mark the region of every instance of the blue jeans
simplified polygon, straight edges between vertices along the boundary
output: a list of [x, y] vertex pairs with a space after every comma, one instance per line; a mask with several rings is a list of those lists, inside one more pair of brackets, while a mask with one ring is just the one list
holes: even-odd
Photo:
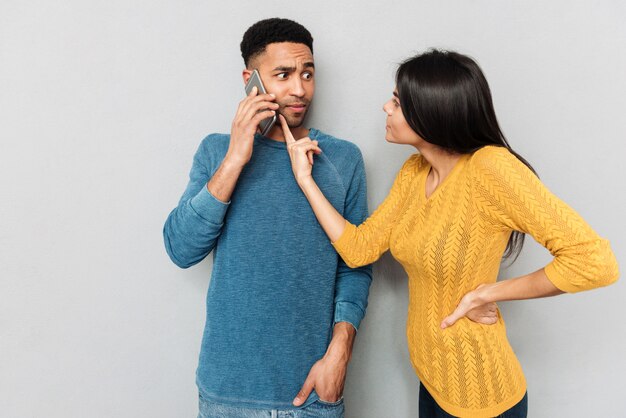
[[199, 399], [199, 413], [198, 418], [344, 418], [344, 407], [343, 398], [334, 403], [328, 403], [318, 400], [304, 408], [298, 409], [259, 409], [235, 407], [213, 402], [200, 396]]
[[[420, 384], [419, 403], [419, 418], [454, 418], [454, 416], [447, 413], [439, 406], [431, 395], [422, 384]], [[522, 400], [510, 409], [494, 418], [526, 418], [527, 416], [528, 398], [526, 393]]]

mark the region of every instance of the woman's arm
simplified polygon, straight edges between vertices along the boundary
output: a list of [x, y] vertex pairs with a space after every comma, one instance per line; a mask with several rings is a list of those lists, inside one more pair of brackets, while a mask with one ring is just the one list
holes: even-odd
[[298, 181], [298, 183], [309, 202], [320, 224], [332, 242], [337, 241], [345, 229], [346, 221], [343, 217], [330, 203], [325, 197], [311, 176]]
[[443, 320], [440, 327], [444, 329], [452, 325], [461, 318], [467, 315], [470, 310], [483, 305], [502, 301], [519, 300], [556, 296], [565, 292], [558, 289], [548, 278], [543, 268], [536, 272], [523, 276], [494, 283], [481, 285], [473, 291], [466, 294], [461, 300], [454, 312]]
[[[402, 178], [402, 169], [396, 180], [389, 195], [381, 205], [367, 221], [358, 227], [351, 224], [333, 207], [323, 194], [315, 182], [311, 174], [313, 163], [312, 153], [318, 154], [322, 152], [318, 145], [317, 141], [312, 141], [308, 138], [303, 138], [296, 141], [292, 135], [283, 116], [279, 117], [286, 141], [295, 178], [309, 202], [320, 224], [335, 246], [337, 250], [347, 264], [352, 267], [369, 264], [377, 259], [388, 247], [389, 227], [383, 224], [391, 222], [392, 217], [391, 213], [397, 209]], [[464, 315], [473, 321], [488, 325], [496, 323], [498, 318], [496, 303], [484, 303], [466, 311]], [[346, 237], [346, 225], [350, 229], [351, 235]], [[341, 238], [343, 242], [336, 242]], [[374, 237], [368, 240], [368, 236]]]
[[549, 250], [554, 257], [552, 261], [542, 269], [524, 276], [495, 283], [482, 285], [462, 298], [456, 310], [441, 322], [442, 329], [451, 325], [469, 309], [482, 302], [529, 299], [556, 295], [567, 292], [578, 292], [608, 285], [616, 281], [619, 274], [616, 260], [607, 240], [601, 238], [584, 220], [580, 215], [550, 192], [530, 170], [506, 149], [501, 147], [484, 147], [472, 158], [476, 205], [496, 231], [516, 230], [529, 234], [539, 243]]
[[389, 238], [395, 222], [396, 215], [401, 212], [404, 199], [403, 191], [410, 180], [415, 166], [416, 156], [411, 157], [405, 164], [398, 175], [386, 199], [367, 220], [358, 226], [354, 225], [347, 220], [330, 204], [317, 185], [312, 175], [313, 153], [318, 154], [322, 152], [317, 142], [307, 137], [295, 141], [284, 119], [280, 118], [289, 153], [295, 178], [309, 202], [320, 224], [331, 240], [332, 244], [343, 260], [349, 267], [354, 268], [373, 263], [385, 252], [389, 249]]
[[312, 176], [312, 170], [313, 162], [312, 152], [318, 155], [322, 153], [317, 141], [313, 141], [306, 137], [296, 141], [291, 132], [283, 116], [279, 114], [279, 117], [284, 134], [288, 151], [291, 159], [295, 178], [298, 184], [307, 198], [320, 224], [332, 242], [336, 241], [342, 234], [345, 228], [346, 221], [343, 217], [332, 205], [326, 198], [315, 182]]

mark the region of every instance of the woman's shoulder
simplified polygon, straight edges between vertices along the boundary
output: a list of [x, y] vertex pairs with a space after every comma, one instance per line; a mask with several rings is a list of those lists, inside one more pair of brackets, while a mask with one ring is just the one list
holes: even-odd
[[503, 146], [486, 146], [474, 152], [471, 158], [471, 175], [479, 184], [506, 184], [512, 187], [519, 187], [523, 184], [525, 189], [529, 184], [539, 181], [537, 175], [519, 158], [509, 149]]
[[509, 149], [503, 146], [495, 145], [490, 145], [482, 147], [473, 153], [471, 159], [478, 163], [485, 163], [491, 160], [507, 159], [512, 157], [515, 158]]
[[470, 158], [470, 165], [474, 171], [483, 172], [488, 172], [499, 171], [504, 167], [512, 165], [516, 165], [520, 162], [515, 155], [510, 150], [503, 146], [491, 146], [485, 146], [474, 152]]

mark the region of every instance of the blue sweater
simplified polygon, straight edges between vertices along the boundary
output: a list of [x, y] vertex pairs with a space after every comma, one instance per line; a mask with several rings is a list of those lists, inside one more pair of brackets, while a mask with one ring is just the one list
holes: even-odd
[[[187, 268], [201, 261], [214, 249], [213, 269], [207, 297], [207, 315], [196, 379], [201, 396], [213, 401], [243, 407], [294, 409], [292, 402], [313, 364], [324, 355], [331, 338], [334, 323], [344, 321], [358, 327], [365, 313], [371, 277], [371, 266], [351, 270], [338, 256], [316, 219], [308, 202], [295, 181], [285, 144], [256, 134], [252, 158], [242, 172], [229, 204], [220, 202], [208, 192], [206, 185], [223, 160], [229, 145], [229, 135], [213, 134], [204, 139], [195, 155], [188, 185], [178, 205], [170, 214], [164, 226], [164, 240], [168, 255], [180, 267]], [[318, 141], [323, 153], [315, 158], [313, 177], [329, 201], [350, 222], [358, 225], [367, 218], [365, 171], [361, 154], [354, 144], [311, 129], [308, 137]], [[318, 398], [314, 392], [304, 405], [308, 405]]]

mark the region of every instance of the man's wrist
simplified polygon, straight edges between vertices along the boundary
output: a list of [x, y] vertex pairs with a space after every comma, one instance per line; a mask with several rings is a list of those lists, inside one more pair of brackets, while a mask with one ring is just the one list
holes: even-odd
[[353, 340], [356, 334], [356, 330], [354, 326], [349, 321], [341, 320], [343, 321], [336, 322], [333, 328], [333, 337], [346, 338]]
[[246, 164], [247, 162], [228, 153], [227, 153], [222, 163], [223, 168], [229, 172], [233, 171], [234, 172], [241, 172]]
[[351, 358], [353, 345], [356, 332], [352, 324], [345, 322], [339, 322], [335, 324], [333, 331], [333, 335], [325, 356], [334, 360], [344, 362], [347, 364]]

